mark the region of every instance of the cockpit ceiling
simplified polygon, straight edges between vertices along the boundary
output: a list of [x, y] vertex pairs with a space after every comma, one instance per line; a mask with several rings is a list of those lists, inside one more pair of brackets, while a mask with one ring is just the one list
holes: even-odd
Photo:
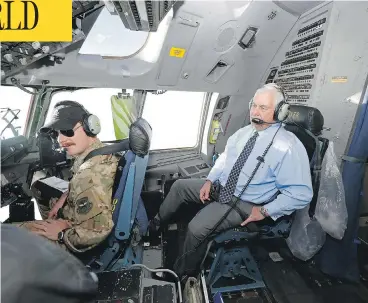
[[[73, 42], [25, 42], [1, 44], [1, 83], [10, 85], [15, 79], [24, 85], [40, 85], [45, 81], [52, 86], [70, 86], [91, 87], [102, 86], [153, 89], [174, 87], [179, 90], [216, 91], [222, 93], [236, 93], [241, 86], [240, 81], [247, 81], [249, 76], [244, 71], [253, 71], [259, 74], [265, 71], [271, 59], [300, 15], [320, 4], [322, 1], [215, 1], [211, 2], [187, 0], [188, 1], [73, 1]], [[111, 17], [118, 18], [124, 26], [133, 33], [139, 31], [148, 33], [147, 45], [136, 54], [126, 57], [83, 56], [80, 50], [104, 9], [108, 11]], [[153, 53], [149, 46], [156, 43], [155, 38], [164, 22], [166, 29], [155, 60], [146, 60], [147, 54]], [[240, 47], [240, 42], [249, 28], [255, 26], [258, 30], [256, 43], [250, 43], [249, 48]], [[166, 57], [174, 46], [185, 50], [182, 60], [174, 57]]]
[[126, 28], [133, 31], [142, 31], [153, 32], [157, 31], [158, 26], [176, 1], [163, 1], [72, 1], [73, 19], [73, 33], [71, 42], [60, 42], [46, 43], [35, 41], [36, 42], [13, 43], [1, 43], [1, 78], [12, 76], [36, 62], [42, 66], [51, 66], [62, 63], [66, 56], [65, 52], [67, 47], [85, 39], [87, 35], [85, 28], [82, 29], [82, 21], [88, 17], [94, 11], [106, 6], [111, 15], [118, 15]]

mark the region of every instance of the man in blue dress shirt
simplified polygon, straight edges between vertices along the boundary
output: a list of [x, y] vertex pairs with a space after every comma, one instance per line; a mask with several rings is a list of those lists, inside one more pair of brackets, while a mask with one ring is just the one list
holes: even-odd
[[[281, 89], [273, 84], [268, 84], [257, 90], [250, 106], [250, 112], [251, 124], [238, 130], [228, 140], [224, 151], [217, 160], [206, 179], [180, 179], [175, 182], [151, 224], [151, 228], [157, 228], [171, 217], [183, 203], [201, 203], [208, 204], [190, 221], [184, 245], [183, 255], [179, 257], [176, 270], [180, 276], [189, 275], [195, 273], [205, 253], [207, 241], [203, 241], [218, 222], [230, 208], [229, 204], [234, 196], [238, 197], [250, 177], [258, 162], [257, 157], [261, 156], [272, 140], [272, 144], [262, 163], [243, 194], [239, 197], [241, 200], [216, 229], [216, 234], [230, 228], [247, 225], [248, 223], [262, 220], [266, 217], [270, 217], [275, 220], [284, 215], [288, 215], [298, 209], [304, 208], [312, 200], [313, 192], [308, 155], [304, 146], [294, 134], [284, 129], [280, 115], [285, 117], [285, 109], [282, 105], [285, 97]], [[220, 193], [216, 200], [211, 199], [210, 194], [218, 182], [220, 187]]]

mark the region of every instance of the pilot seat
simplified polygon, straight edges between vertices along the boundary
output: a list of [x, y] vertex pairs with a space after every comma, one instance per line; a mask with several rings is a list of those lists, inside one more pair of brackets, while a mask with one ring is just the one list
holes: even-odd
[[[294, 215], [290, 215], [281, 217], [274, 222], [270, 217], [255, 223], [254, 229], [250, 230], [247, 226], [231, 229], [221, 233], [212, 238], [208, 245], [206, 254], [201, 265], [201, 270], [204, 270], [204, 264], [210, 264], [210, 268], [204, 271], [206, 283], [210, 293], [214, 294], [224, 292], [228, 293], [242, 291], [250, 289], [264, 288], [265, 284], [259, 269], [248, 247], [252, 240], [263, 240], [279, 238], [287, 238], [290, 232]], [[321, 137], [321, 133], [324, 125], [324, 119], [321, 113], [318, 109], [312, 107], [299, 105], [290, 105], [290, 113], [285, 123], [285, 128], [296, 135], [305, 147], [310, 161], [310, 165], [314, 195], [310, 205], [309, 212], [310, 217], [313, 217], [316, 205], [318, 192], [320, 181], [320, 174], [322, 161], [328, 146], [328, 139]]]
[[143, 255], [143, 250], [140, 241], [141, 237], [145, 234], [148, 226], [148, 219], [141, 195], [149, 154], [152, 132], [151, 127], [147, 121], [142, 118], [138, 118], [130, 127], [129, 136], [129, 150], [122, 151], [123, 155], [120, 153], [120, 158], [114, 183], [112, 200], [113, 208], [113, 216], [114, 228], [106, 240], [91, 250], [76, 256], [81, 260], [95, 272], [112, 271], [127, 268], [134, 264], [141, 263]]

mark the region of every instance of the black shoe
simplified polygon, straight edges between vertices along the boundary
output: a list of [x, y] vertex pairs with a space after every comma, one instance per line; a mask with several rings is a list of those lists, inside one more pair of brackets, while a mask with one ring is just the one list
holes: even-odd
[[156, 217], [152, 219], [149, 223], [149, 231], [154, 232], [158, 232], [160, 230], [161, 224], [160, 220]]

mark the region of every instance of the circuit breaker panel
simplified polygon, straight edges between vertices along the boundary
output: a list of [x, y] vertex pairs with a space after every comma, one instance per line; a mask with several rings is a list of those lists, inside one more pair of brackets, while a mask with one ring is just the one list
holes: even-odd
[[324, 44], [326, 37], [329, 18], [329, 11], [327, 7], [322, 13], [318, 10], [318, 14], [310, 14], [300, 19], [288, 36], [279, 52], [272, 62], [264, 83], [269, 83], [273, 82], [282, 86], [288, 97], [289, 103], [305, 104], [306, 105], [310, 103], [312, 93], [315, 87], [323, 50]]

